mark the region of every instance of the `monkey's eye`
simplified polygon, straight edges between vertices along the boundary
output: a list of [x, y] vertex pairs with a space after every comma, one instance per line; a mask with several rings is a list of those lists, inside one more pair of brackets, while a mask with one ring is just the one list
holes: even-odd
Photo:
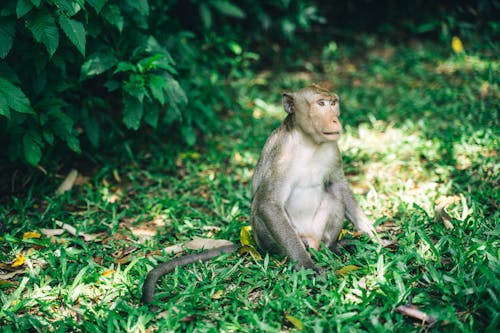
[[319, 102], [318, 100], [318, 105], [321, 106], [325, 106], [325, 104], [324, 100], [320, 100]]
[[337, 104], [338, 100], [336, 99], [335, 99], [331, 101], [331, 105], [334, 106]]

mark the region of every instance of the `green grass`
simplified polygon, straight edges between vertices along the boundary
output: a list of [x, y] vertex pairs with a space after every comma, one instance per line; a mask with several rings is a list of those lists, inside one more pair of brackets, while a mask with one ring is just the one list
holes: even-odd
[[[3, 231], [0, 262], [9, 264], [22, 252], [26, 260], [14, 277], [0, 279], [0, 324], [5, 332], [34, 331], [77, 331], [102, 332], [190, 331], [211, 332], [282, 332], [302, 330], [309, 332], [419, 332], [429, 327], [394, 310], [397, 306], [410, 304], [438, 319], [433, 329], [440, 332], [494, 332], [499, 330], [500, 265], [499, 194], [499, 61], [493, 58], [495, 47], [456, 55], [447, 44], [415, 43], [410, 46], [383, 45], [362, 51], [343, 45], [334, 56], [309, 64], [316, 74], [275, 72], [236, 82], [241, 109], [229, 112], [221, 132], [189, 150], [154, 139], [128, 141], [115, 148], [119, 153], [94, 157], [96, 161], [73, 190], [58, 197], [53, 194], [61, 180], [53, 176], [34, 181], [27, 194], [4, 200], [0, 210]], [[256, 261], [246, 256], [225, 255], [209, 263], [187, 266], [161, 280], [157, 288], [159, 312], [151, 313], [139, 303], [140, 290], [147, 271], [171, 256], [161, 251], [168, 246], [199, 237], [228, 239], [238, 243], [241, 227], [249, 224], [251, 175], [266, 137], [284, 116], [279, 104], [281, 91], [297, 89], [313, 81], [330, 81], [341, 97], [342, 117], [346, 131], [340, 143], [348, 176], [364, 210], [376, 222], [383, 237], [397, 242], [395, 248], [382, 248], [347, 232], [357, 246], [337, 256], [324, 249], [314, 253], [315, 260], [326, 270], [320, 278], [307, 271], [294, 272], [293, 265], [275, 256]], [[67, 223], [88, 234], [101, 234], [97, 240], [87, 241], [67, 233], [50, 237], [23, 239], [24, 232], [57, 227], [56, 221]], [[454, 228], [449, 230], [435, 215], [436, 199], [457, 197], [446, 208]], [[359, 268], [340, 275], [337, 270], [352, 264]], [[17, 269], [4, 264], [1, 274]]]

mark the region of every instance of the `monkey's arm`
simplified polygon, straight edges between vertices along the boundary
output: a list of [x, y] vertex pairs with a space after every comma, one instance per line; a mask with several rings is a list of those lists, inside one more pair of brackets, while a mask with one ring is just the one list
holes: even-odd
[[145, 305], [153, 301], [155, 286], [158, 279], [162, 276], [171, 272], [177, 267], [181, 267], [199, 261], [207, 261], [216, 257], [223, 253], [231, 253], [237, 251], [237, 246], [233, 244], [209, 250], [200, 253], [185, 255], [160, 264], [155, 268], [148, 272], [147, 276], [142, 289], [142, 296], [141, 300]]
[[368, 219], [363, 211], [359, 206], [353, 194], [346, 181], [343, 187], [343, 194], [344, 202], [346, 210], [345, 212], [348, 219], [362, 232], [369, 236], [373, 239], [375, 235], [375, 231], [373, 227], [372, 222]]
[[269, 233], [273, 242], [269, 244], [262, 242], [270, 237], [256, 235], [256, 239], [260, 240], [259, 247], [267, 251], [283, 254], [287, 256], [293, 261], [297, 262], [299, 267], [309, 268], [320, 271], [314, 263], [304, 244], [288, 219], [288, 214], [283, 206], [290, 191], [283, 187], [275, 186], [281, 182], [276, 182], [266, 187], [262, 185], [257, 189], [255, 197], [256, 201], [253, 207], [254, 211], [252, 212], [253, 222], [255, 228], [254, 232], [261, 233], [265, 232]]

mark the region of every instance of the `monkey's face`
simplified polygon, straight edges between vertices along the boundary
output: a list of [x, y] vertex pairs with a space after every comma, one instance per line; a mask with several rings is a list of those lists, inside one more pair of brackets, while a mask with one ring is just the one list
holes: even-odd
[[339, 102], [339, 97], [335, 94], [320, 94], [314, 95], [310, 101], [310, 119], [316, 133], [322, 140], [331, 141], [337, 141], [340, 137], [342, 126], [339, 120], [340, 113]]

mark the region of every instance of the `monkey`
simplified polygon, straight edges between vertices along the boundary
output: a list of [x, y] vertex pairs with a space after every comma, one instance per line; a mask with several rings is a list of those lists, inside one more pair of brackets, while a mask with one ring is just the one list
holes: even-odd
[[[313, 262], [308, 248], [319, 249], [321, 242], [334, 252], [337, 248], [337, 240], [346, 216], [361, 232], [375, 239], [376, 234], [372, 224], [358, 205], [343, 172], [341, 155], [337, 143], [342, 132], [342, 126], [339, 119], [340, 115], [339, 96], [317, 85], [311, 85], [293, 93], [282, 93], [282, 103], [287, 116], [280, 126], [271, 133], [263, 148], [252, 178], [251, 226], [254, 240], [261, 251], [288, 257], [292, 262], [296, 263], [295, 269], [311, 269], [318, 273], [324, 271]], [[177, 267], [200, 261], [207, 261], [223, 253], [232, 253], [239, 248], [235, 245], [229, 245], [199, 253], [186, 255], [161, 264], [148, 273], [142, 289], [142, 301], [145, 305], [153, 301], [155, 284], [160, 277], [172, 271]]]
[[345, 216], [363, 233], [375, 239], [375, 231], [372, 223], [366, 216], [357, 203], [343, 172], [341, 155], [337, 143], [342, 132], [342, 126], [340, 122], [340, 108], [338, 95], [316, 85], [312, 85], [294, 93], [284, 93], [282, 97], [283, 107], [288, 114], [281, 126], [276, 129], [266, 141], [252, 179], [252, 190], [251, 221], [253, 236], [258, 246], [262, 251], [286, 256], [300, 267], [321, 271], [312, 260], [307, 248], [318, 249], [321, 241], [334, 252], [337, 248], [337, 241]]

